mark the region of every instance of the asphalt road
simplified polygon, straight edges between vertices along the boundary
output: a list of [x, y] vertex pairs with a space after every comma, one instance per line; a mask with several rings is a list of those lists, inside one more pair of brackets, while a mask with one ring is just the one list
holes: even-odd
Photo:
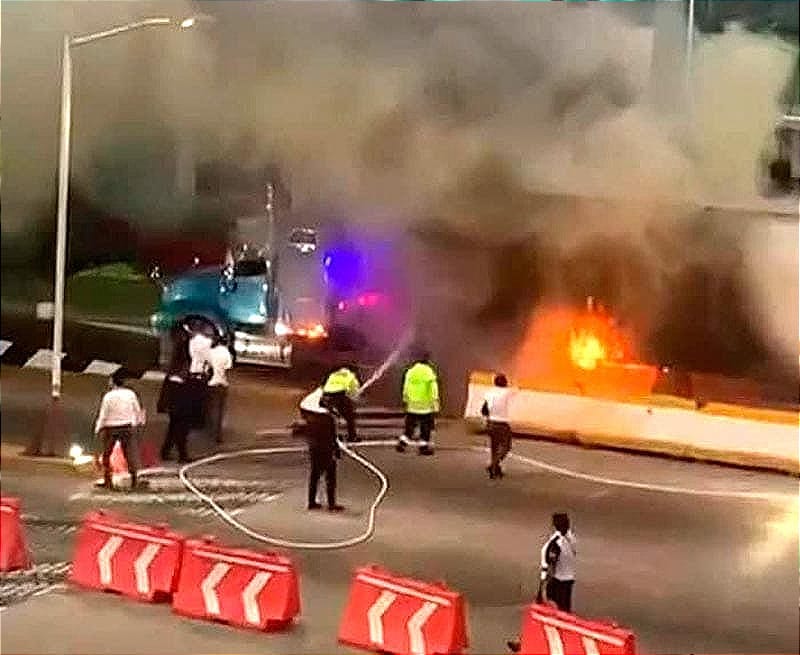
[[[150, 606], [103, 594], [67, 589], [14, 599], [2, 614], [2, 647], [14, 653], [187, 653], [191, 652], [270, 653], [348, 652], [335, 642], [353, 568], [374, 562], [401, 574], [432, 581], [443, 580], [467, 597], [471, 652], [503, 652], [505, 640], [518, 631], [523, 606], [535, 595], [539, 547], [549, 533], [549, 515], [558, 509], [570, 512], [579, 541], [579, 573], [574, 604], [579, 615], [611, 618], [638, 633], [640, 652], [798, 653], [798, 483], [794, 478], [521, 440], [515, 442], [514, 453], [537, 461], [510, 460], [504, 481], [487, 480], [481, 437], [468, 434], [458, 423], [440, 430], [438, 455], [428, 459], [382, 447], [361, 450], [389, 476], [391, 492], [379, 510], [376, 534], [370, 542], [349, 549], [327, 552], [293, 551], [301, 573], [302, 615], [297, 625], [286, 633], [264, 634], [181, 618], [163, 606]], [[348, 511], [339, 516], [304, 511], [305, 460], [303, 453], [235, 460], [197, 468], [192, 475], [250, 528], [284, 538], [327, 541], [362, 533], [377, 483], [358, 465], [348, 460], [340, 465], [340, 496]], [[107, 507], [147, 521], [165, 520], [190, 534], [213, 533], [226, 543], [258, 548], [255, 542], [212, 517], [187, 511], [194, 506], [167, 477], [160, 481], [165, 503], [140, 499], [141, 494], [124, 494], [125, 501], [93, 494], [86, 478], [47, 465], [9, 460], [3, 462], [3, 493], [22, 497], [29, 517], [34, 551], [38, 564], [69, 562], [74, 534], [68, 530], [88, 508]], [[279, 409], [276, 400], [269, 421], [288, 422], [288, 409]], [[242, 407], [233, 409], [237, 425], [255, 426]], [[14, 394], [4, 373], [3, 404], [9, 406]], [[223, 495], [238, 483], [249, 496]], [[76, 398], [90, 407], [95, 398]], [[275, 438], [270, 443], [283, 446], [287, 439]]]

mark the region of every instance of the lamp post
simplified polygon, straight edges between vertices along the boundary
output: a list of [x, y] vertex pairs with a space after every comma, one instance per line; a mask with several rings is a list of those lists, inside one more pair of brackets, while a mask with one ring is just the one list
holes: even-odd
[[[59, 166], [57, 212], [57, 223], [54, 300], [51, 381], [51, 411], [58, 415], [58, 401], [61, 395], [64, 304], [68, 198], [69, 191], [71, 115], [72, 77], [72, 65], [71, 52], [72, 48], [151, 26], [165, 26], [174, 24], [173, 18], [165, 17], [152, 17], [93, 33], [75, 37], [65, 34], [63, 38], [62, 54], [61, 106], [59, 137]], [[191, 28], [198, 20], [193, 17], [183, 20], [179, 25], [181, 29]], [[41, 439], [26, 452], [37, 455], [41, 453]], [[45, 427], [46, 432], [64, 429], [56, 426]], [[64, 417], [59, 417], [61, 424]]]

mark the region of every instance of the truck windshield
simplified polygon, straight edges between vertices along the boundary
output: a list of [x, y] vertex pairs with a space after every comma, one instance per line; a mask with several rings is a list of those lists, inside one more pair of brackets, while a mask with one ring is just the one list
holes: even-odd
[[236, 263], [234, 269], [234, 275], [237, 277], [243, 277], [262, 276], [266, 274], [267, 269], [265, 260], [259, 259], [250, 259], [246, 260], [242, 260]]

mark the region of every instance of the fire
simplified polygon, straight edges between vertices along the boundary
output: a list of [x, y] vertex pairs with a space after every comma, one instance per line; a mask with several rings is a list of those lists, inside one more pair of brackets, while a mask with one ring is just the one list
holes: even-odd
[[576, 333], [573, 329], [570, 339], [569, 349], [571, 360], [576, 366], [585, 370], [593, 370], [597, 368], [598, 363], [607, 359], [606, 349], [601, 341], [596, 335], [589, 331], [582, 329]]

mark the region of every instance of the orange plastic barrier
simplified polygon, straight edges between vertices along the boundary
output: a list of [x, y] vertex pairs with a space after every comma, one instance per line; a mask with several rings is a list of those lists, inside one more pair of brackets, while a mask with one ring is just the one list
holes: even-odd
[[29, 568], [31, 564], [20, 516], [20, 502], [17, 498], [5, 497], [0, 497], [0, 571], [4, 572]]
[[574, 654], [599, 655], [636, 655], [635, 635], [630, 631], [608, 623], [583, 619], [571, 614], [562, 612], [547, 605], [533, 604], [526, 610], [522, 625], [520, 654], [540, 655], [548, 653], [552, 655]]
[[261, 553], [248, 550], [223, 547], [215, 544], [210, 540], [188, 540], [185, 545], [178, 586], [173, 599], [173, 611], [190, 617], [218, 620], [233, 625], [267, 630], [283, 627], [292, 621], [300, 612], [300, 600], [298, 576], [294, 564], [289, 558], [273, 553]]
[[129, 523], [101, 512], [93, 512], [84, 517], [77, 541], [70, 580], [82, 586], [93, 589], [115, 591], [130, 597], [151, 602], [170, 599], [175, 588], [182, 554], [183, 536], [172, 532], [165, 526], [154, 527]]
[[439, 584], [432, 584], [395, 576], [377, 567], [358, 568], [352, 582], [347, 605], [340, 624], [339, 641], [352, 646], [399, 655], [419, 655], [460, 653], [468, 646], [466, 608], [462, 595]]

